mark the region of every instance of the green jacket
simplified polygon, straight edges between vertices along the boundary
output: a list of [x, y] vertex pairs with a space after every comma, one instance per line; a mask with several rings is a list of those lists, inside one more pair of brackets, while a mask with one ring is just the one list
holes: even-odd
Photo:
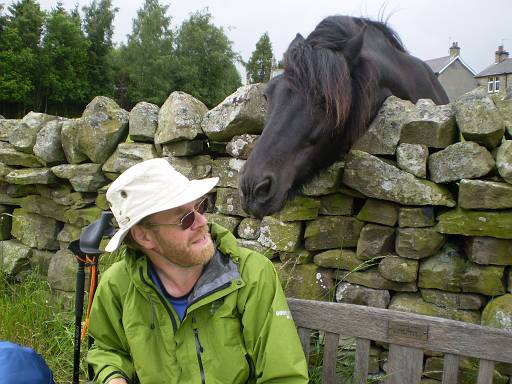
[[124, 377], [134, 383], [149, 384], [188, 384], [288, 383], [299, 384], [308, 382], [307, 368], [300, 342], [275, 270], [271, 262], [259, 253], [238, 247], [232, 233], [213, 223], [210, 229], [218, 251], [208, 265], [189, 296], [189, 306], [182, 323], [171, 306], [152, 282], [148, 273], [148, 259], [142, 256], [126, 255], [123, 260], [114, 264], [102, 275], [92, 307], [89, 330], [95, 341], [88, 353], [87, 360], [95, 372], [95, 382], [104, 383], [115, 377]]

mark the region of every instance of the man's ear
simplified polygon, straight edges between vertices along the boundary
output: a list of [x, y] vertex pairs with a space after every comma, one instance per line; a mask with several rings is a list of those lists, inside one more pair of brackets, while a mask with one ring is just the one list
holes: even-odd
[[147, 249], [151, 249], [155, 246], [154, 240], [152, 235], [151, 237], [150, 231], [142, 226], [138, 225], [134, 225], [130, 230], [130, 233], [133, 239], [137, 244], [143, 248]]

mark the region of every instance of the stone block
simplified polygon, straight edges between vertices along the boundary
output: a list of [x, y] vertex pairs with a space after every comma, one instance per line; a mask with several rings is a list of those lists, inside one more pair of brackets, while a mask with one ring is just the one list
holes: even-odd
[[435, 289], [420, 289], [421, 295], [424, 301], [434, 304], [439, 307], [456, 309], [473, 310], [480, 310], [486, 301], [483, 295], [468, 293], [457, 293], [447, 292]]
[[386, 279], [398, 282], [415, 282], [417, 278], [419, 264], [417, 260], [414, 260], [400, 257], [393, 255], [388, 255], [381, 260], [378, 268], [381, 275]]
[[244, 218], [240, 223], [237, 230], [237, 235], [241, 238], [249, 240], [257, 240], [260, 235], [260, 230], [261, 220], [252, 218]]
[[416, 282], [401, 283], [392, 281], [385, 278], [378, 272], [378, 267], [374, 267], [367, 270], [361, 271], [350, 271], [336, 270], [336, 280], [340, 282], [347, 282], [360, 285], [367, 287], [376, 289], [391, 290], [401, 292], [417, 292], [417, 287]]
[[357, 215], [357, 219], [362, 221], [369, 222], [391, 226], [395, 226], [397, 222], [398, 216], [398, 212], [399, 206], [396, 204], [388, 201], [382, 200], [372, 199], [368, 199], [363, 206]]
[[111, 155], [117, 147], [119, 143], [124, 141], [128, 133], [128, 128], [129, 116], [128, 112], [121, 108], [115, 101], [104, 96], [97, 96], [87, 105], [82, 115], [80, 127], [77, 131], [78, 137], [78, 150], [89, 158], [92, 163], [103, 164]]
[[477, 88], [473, 91], [467, 93], [463, 95], [453, 104], [458, 127], [465, 140], [472, 141], [491, 149], [496, 147], [503, 137], [505, 130], [505, 123], [500, 113], [491, 99], [486, 93]]
[[286, 223], [278, 220], [271, 216], [267, 216], [262, 219], [260, 226], [260, 234], [257, 241], [264, 246], [276, 251], [282, 251], [289, 252], [298, 248], [300, 240], [301, 229], [302, 227], [300, 222], [290, 222]]
[[240, 223], [242, 219], [240, 217], [232, 216], [216, 213], [211, 213], [207, 212], [205, 215], [209, 223], [210, 222], [216, 223], [229, 230], [230, 232], [235, 233], [236, 229]]
[[205, 114], [201, 124], [203, 132], [207, 135], [210, 140], [224, 142], [229, 142], [234, 136], [238, 136], [244, 134], [261, 134], [266, 112], [266, 101], [263, 95], [265, 84], [249, 84], [241, 87], [234, 93], [226, 98], [225, 100]]
[[306, 227], [304, 236], [306, 249], [311, 250], [320, 250], [325, 249], [355, 247], [361, 230], [364, 224], [353, 217], [337, 216], [325, 216], [306, 223]]
[[8, 183], [15, 184], [23, 185], [38, 184], [52, 184], [57, 182], [58, 180], [52, 172], [50, 168], [27, 168], [23, 169], [18, 169], [13, 171], [6, 175], [5, 179]]
[[458, 234], [466, 236], [493, 237], [507, 239], [512, 239], [512, 211], [508, 210], [498, 211], [475, 211], [465, 210], [461, 208], [456, 208], [443, 213], [438, 216], [438, 223], [435, 228], [438, 232], [446, 234]]
[[201, 128], [201, 122], [208, 109], [202, 102], [190, 95], [180, 91], [176, 91], [171, 93], [160, 109], [158, 117], [158, 124], [155, 135], [155, 144], [163, 144], [176, 141], [187, 140], [192, 140], [202, 133]]
[[155, 134], [158, 124], [158, 116], [160, 109], [157, 105], [146, 102], [138, 102], [132, 109], [129, 114], [129, 135], [132, 140], [138, 142], [148, 142], [153, 143]]
[[400, 143], [420, 144], [434, 148], [444, 148], [454, 143], [457, 138], [457, 130], [453, 111], [451, 105], [436, 105], [429, 99], [419, 99], [413, 110], [409, 115], [401, 131], [400, 138]]
[[219, 177], [219, 183], [216, 185], [219, 187], [223, 187], [238, 188], [239, 184], [240, 171], [246, 160], [237, 159], [233, 158], [219, 158], [212, 161], [212, 177]]
[[226, 153], [235, 158], [244, 159], [248, 159], [249, 156], [256, 144], [256, 142], [259, 137], [259, 135], [243, 134], [238, 136], [234, 136], [231, 140], [226, 146]]
[[403, 143], [398, 146], [397, 151], [397, 161], [399, 168], [416, 176], [422, 178], [426, 178], [427, 161], [429, 153], [427, 145], [417, 144], [411, 144]]
[[443, 308], [427, 302], [422, 299], [420, 294], [416, 293], [413, 294], [409, 293], [398, 293], [393, 297], [389, 306], [389, 309], [420, 314], [422, 315], [440, 317], [477, 324], [480, 322], [480, 313], [477, 311], [473, 311], [454, 309]]
[[399, 227], [408, 227], [417, 228], [435, 226], [435, 215], [433, 207], [427, 207], [400, 207], [399, 211], [398, 220]]
[[132, 166], [143, 161], [155, 158], [158, 156], [154, 145], [143, 143], [120, 143], [117, 147], [114, 152], [106, 161], [101, 168], [103, 172], [112, 173], [121, 173]]
[[327, 268], [341, 269], [350, 271], [367, 269], [373, 264], [363, 261], [357, 257], [355, 252], [351, 250], [347, 249], [333, 249], [325, 251], [319, 253], [314, 256], [314, 263], [322, 267]]
[[75, 290], [76, 282], [76, 276], [77, 264], [76, 259], [72, 252], [68, 250], [58, 250], [52, 258], [48, 270], [48, 282], [52, 288], [61, 291], [72, 292]]
[[455, 201], [448, 190], [427, 180], [419, 179], [407, 172], [403, 171], [391, 164], [376, 157], [361, 151], [352, 150], [346, 158], [345, 170], [343, 176], [343, 182], [350, 187], [355, 189], [369, 197], [396, 202], [403, 205], [442, 205], [451, 207], [455, 206]]
[[352, 148], [376, 155], [394, 155], [397, 146], [400, 139], [400, 133], [414, 108], [414, 106], [410, 101], [402, 100], [394, 96], [390, 96], [385, 100], [377, 114], [371, 123], [366, 133], [360, 138], [356, 142]]
[[491, 154], [485, 147], [481, 146], [474, 142], [467, 141], [456, 143], [442, 150], [431, 155], [428, 160], [428, 167], [431, 180], [436, 183], [443, 183], [465, 179], [478, 178], [486, 175], [495, 167], [495, 162]]
[[338, 302], [369, 306], [370, 307], [387, 308], [390, 301], [390, 294], [388, 290], [377, 289], [369, 288], [355, 284], [345, 283], [338, 284], [336, 291], [336, 301]]
[[13, 240], [0, 241], [0, 267], [4, 273], [12, 277], [14, 277], [20, 273], [30, 268], [30, 258], [32, 255], [32, 249], [16, 240], [12, 239]]
[[246, 217], [250, 216], [244, 211], [243, 211], [238, 190], [233, 188], [217, 188], [217, 192], [215, 205], [217, 212], [223, 214], [228, 215], [232, 215]]
[[397, 230], [396, 243], [395, 248], [398, 255], [402, 257], [414, 259], [419, 259], [431, 256], [435, 253], [442, 247], [446, 240], [446, 237], [442, 234], [438, 233], [434, 228], [400, 228]]
[[280, 281], [286, 296], [304, 299], [326, 301], [331, 301], [334, 296], [334, 286], [332, 276], [330, 272], [314, 264], [302, 264], [296, 265], [285, 263], [276, 262], [275, 265]]
[[489, 264], [498, 265], [512, 265], [512, 240], [498, 239], [490, 237], [466, 237], [464, 240], [464, 249], [466, 254], [470, 260], [476, 263], [485, 265]]
[[320, 200], [320, 207], [319, 214], [324, 215], [352, 215], [354, 210], [354, 197], [343, 194], [331, 194], [333, 195], [322, 196]]
[[358, 258], [362, 260], [368, 260], [378, 256], [381, 256], [393, 253], [394, 249], [395, 235], [395, 229], [390, 227], [373, 224], [367, 224], [362, 229], [358, 240], [356, 253]]
[[316, 219], [318, 215], [320, 208], [320, 204], [321, 204], [319, 200], [302, 196], [298, 196], [287, 200], [284, 206], [277, 212], [272, 215], [274, 217], [279, 220], [284, 222], [297, 221], [304, 221]]
[[56, 250], [60, 248], [56, 238], [61, 226], [55, 219], [46, 217], [36, 214], [27, 212], [22, 209], [15, 209], [13, 212], [12, 235], [22, 243], [30, 247], [45, 250]]
[[166, 157], [170, 156], [175, 157], [194, 156], [204, 154], [206, 153], [207, 144], [205, 140], [183, 140], [181, 141], [168, 143], [162, 145], [162, 156]]

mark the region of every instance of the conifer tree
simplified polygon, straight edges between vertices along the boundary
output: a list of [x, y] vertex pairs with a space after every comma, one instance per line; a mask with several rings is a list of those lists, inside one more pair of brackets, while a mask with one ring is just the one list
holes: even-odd
[[259, 39], [253, 52], [246, 66], [248, 82], [251, 83], [267, 82], [270, 78], [273, 61], [273, 54], [272, 47], [267, 31]]

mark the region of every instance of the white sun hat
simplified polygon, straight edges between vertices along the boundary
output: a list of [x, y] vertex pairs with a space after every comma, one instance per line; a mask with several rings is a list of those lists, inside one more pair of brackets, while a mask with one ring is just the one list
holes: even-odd
[[118, 177], [107, 190], [106, 197], [118, 224], [119, 229], [106, 246], [104, 251], [111, 252], [117, 249], [131, 227], [148, 215], [187, 204], [199, 198], [209, 192], [218, 182], [218, 177], [195, 180], [190, 180], [173, 168], [165, 158], [156, 158], [141, 162], [129, 168]]

